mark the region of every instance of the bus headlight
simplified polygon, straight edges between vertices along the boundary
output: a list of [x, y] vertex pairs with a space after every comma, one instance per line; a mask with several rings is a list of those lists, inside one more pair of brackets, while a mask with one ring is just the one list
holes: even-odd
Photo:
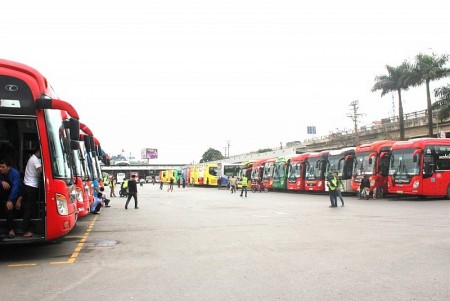
[[57, 194], [56, 197], [56, 201], [58, 213], [61, 215], [63, 215], [67, 216], [68, 214], [68, 208], [66, 199], [63, 195]]
[[414, 181], [413, 185], [413, 189], [417, 189], [420, 185], [420, 181], [419, 180], [415, 180], [417, 181]]
[[77, 202], [82, 203], [84, 203], [83, 197], [82, 190], [80, 187], [76, 187], [76, 198]]

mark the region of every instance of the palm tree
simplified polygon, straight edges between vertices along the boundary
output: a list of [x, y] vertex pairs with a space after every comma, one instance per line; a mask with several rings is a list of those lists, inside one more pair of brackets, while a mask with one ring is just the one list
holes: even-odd
[[381, 89], [381, 98], [385, 95], [390, 92], [397, 91], [398, 95], [399, 126], [400, 132], [400, 140], [405, 140], [404, 120], [401, 93], [402, 90], [408, 90], [409, 86], [411, 85], [409, 81], [411, 77], [411, 66], [405, 60], [400, 66], [394, 67], [387, 65], [386, 66], [388, 73], [387, 75], [380, 75], [375, 77], [375, 83], [371, 91], [374, 92]]
[[439, 87], [434, 90], [435, 94], [435, 98], [436, 97], [440, 98], [436, 102], [432, 104], [432, 109], [436, 109], [439, 110], [437, 116], [440, 121], [450, 118], [450, 84], [447, 84], [447, 86]]
[[421, 85], [424, 81], [426, 85], [427, 101], [428, 123], [429, 137], [433, 137], [433, 123], [432, 110], [430, 90], [430, 81], [437, 80], [446, 77], [450, 75], [450, 69], [444, 67], [448, 60], [448, 55], [443, 55], [439, 56], [434, 54], [430, 55], [420, 53], [416, 56], [415, 61], [413, 80], [414, 81], [413, 85], [416, 86]]

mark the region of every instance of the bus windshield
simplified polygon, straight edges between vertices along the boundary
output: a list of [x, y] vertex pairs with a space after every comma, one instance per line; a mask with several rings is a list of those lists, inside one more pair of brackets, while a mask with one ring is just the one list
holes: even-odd
[[330, 156], [328, 157], [328, 161], [326, 169], [326, 173], [332, 173], [337, 172], [342, 175], [344, 164], [343, 165], [344, 159], [342, 155], [336, 155], [334, 156]]
[[275, 165], [274, 166], [273, 176], [274, 180], [278, 180], [282, 177], [284, 177], [285, 173], [285, 165], [284, 163], [280, 163]]
[[306, 170], [305, 179], [308, 180], [313, 180], [320, 179], [321, 177], [321, 164], [319, 164], [319, 160], [322, 160], [319, 158], [311, 158], [306, 164]]
[[270, 163], [266, 163], [264, 167], [263, 178], [265, 180], [269, 179], [273, 174], [274, 162], [268, 162]]
[[299, 163], [291, 163], [289, 169], [289, 179], [293, 179], [294, 180], [300, 177], [301, 168], [301, 164]]
[[217, 176], [217, 167], [209, 167], [209, 174], [213, 176]]
[[68, 149], [66, 149], [69, 145], [67, 136], [63, 126], [61, 115], [61, 111], [57, 110], [45, 110], [45, 117], [48, 135], [49, 148], [50, 152], [50, 159], [52, 166], [53, 173], [55, 178], [62, 178], [69, 179], [71, 178], [71, 174], [69, 166], [67, 153]]
[[369, 156], [372, 152], [369, 151], [367, 152], [356, 153], [356, 158], [354, 162], [354, 170], [353, 168], [354, 175], [362, 175], [366, 174], [369, 175], [373, 174], [373, 172], [375, 164], [375, 157], [372, 158], [372, 164], [369, 164]]
[[393, 151], [391, 155], [389, 169], [389, 175], [394, 177], [396, 181], [403, 180], [409, 182], [411, 177], [419, 174], [420, 160], [413, 162], [413, 155], [416, 150], [415, 148], [410, 148], [408, 149], [402, 149]]

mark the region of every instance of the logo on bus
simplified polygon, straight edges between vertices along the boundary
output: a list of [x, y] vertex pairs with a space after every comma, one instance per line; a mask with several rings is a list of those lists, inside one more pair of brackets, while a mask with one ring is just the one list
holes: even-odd
[[10, 84], [5, 86], [5, 90], [9, 91], [10, 92], [14, 92], [18, 90], [19, 89], [17, 85]]

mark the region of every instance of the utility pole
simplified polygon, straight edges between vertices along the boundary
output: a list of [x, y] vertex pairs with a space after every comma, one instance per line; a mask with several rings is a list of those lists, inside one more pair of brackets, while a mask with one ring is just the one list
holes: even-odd
[[228, 140], [225, 142], [227, 142], [228, 152], [228, 156], [225, 157], [229, 158], [230, 156], [230, 149], [229, 151], [230, 147], [230, 142], [232, 141]]
[[358, 123], [358, 118], [361, 116], [363, 116], [363, 114], [358, 113], [359, 105], [358, 107], [359, 101], [357, 100], [354, 101], [353, 100], [349, 106], [353, 108], [351, 108], [351, 113], [346, 115], [348, 116], [347, 117], [351, 118], [354, 123], [355, 140], [355, 144], [358, 145], [359, 143]]

